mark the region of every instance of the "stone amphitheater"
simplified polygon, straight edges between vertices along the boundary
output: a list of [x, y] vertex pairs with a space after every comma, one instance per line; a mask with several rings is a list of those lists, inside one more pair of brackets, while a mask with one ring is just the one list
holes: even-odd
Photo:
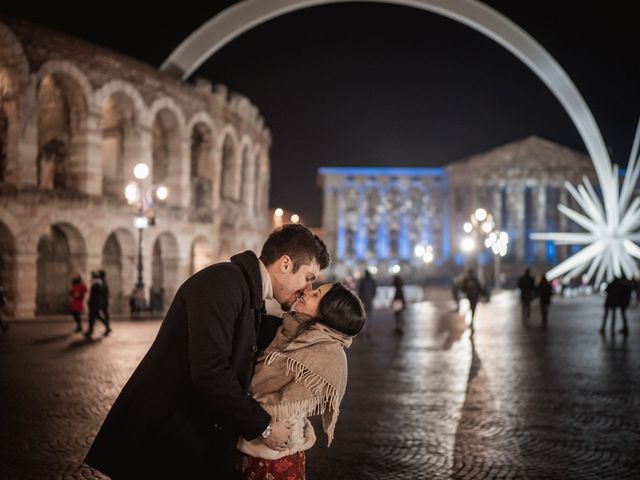
[[77, 273], [87, 282], [90, 271], [104, 268], [109, 280], [112, 310], [116, 313], [126, 310], [128, 298], [135, 285], [139, 234], [133, 224], [135, 212], [125, 199], [124, 188], [134, 179], [133, 166], [145, 162], [151, 172], [143, 187], [146, 192], [161, 184], [169, 189], [167, 200], [153, 202], [155, 225], [144, 230], [142, 244], [143, 279], [148, 291], [163, 292], [166, 305], [179, 285], [187, 276], [213, 261], [227, 258], [235, 251], [259, 248], [270, 225], [268, 211], [271, 135], [256, 107], [245, 97], [200, 79], [193, 83], [182, 82], [146, 64], [58, 32], [18, 20], [0, 17], [0, 285], [4, 285], [8, 300], [7, 310], [18, 318], [67, 312], [69, 281]]

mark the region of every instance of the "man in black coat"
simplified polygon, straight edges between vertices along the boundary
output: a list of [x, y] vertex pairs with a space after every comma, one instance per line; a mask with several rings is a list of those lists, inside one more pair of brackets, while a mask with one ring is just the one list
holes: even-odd
[[178, 290], [150, 349], [130, 378], [112, 407], [85, 460], [87, 464], [109, 475], [114, 479], [228, 479], [237, 477], [234, 469], [235, 447], [239, 434], [249, 441], [259, 437], [272, 448], [283, 449], [291, 431], [282, 423], [272, 422], [270, 416], [249, 394], [249, 387], [259, 346], [265, 346], [273, 336], [276, 325], [272, 322], [263, 322], [261, 313], [265, 299], [274, 298], [288, 308], [302, 291], [309, 288], [321, 270], [328, 266], [330, 259], [324, 243], [305, 226], [287, 225], [273, 232], [264, 245], [259, 259], [250, 251], [232, 257], [231, 261], [212, 265], [193, 275]]

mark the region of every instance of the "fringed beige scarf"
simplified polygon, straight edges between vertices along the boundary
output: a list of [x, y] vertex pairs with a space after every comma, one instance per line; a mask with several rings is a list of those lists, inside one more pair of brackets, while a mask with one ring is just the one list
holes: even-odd
[[344, 349], [351, 345], [352, 337], [339, 332], [317, 322], [313, 322], [309, 316], [295, 313], [288, 313], [283, 316], [283, 326], [279, 328], [275, 338], [259, 358], [251, 385], [251, 393], [276, 421], [284, 421], [294, 418], [322, 415], [323, 421], [323, 428], [328, 438], [328, 446], [332, 442], [340, 404], [345, 392], [347, 381], [347, 363]]

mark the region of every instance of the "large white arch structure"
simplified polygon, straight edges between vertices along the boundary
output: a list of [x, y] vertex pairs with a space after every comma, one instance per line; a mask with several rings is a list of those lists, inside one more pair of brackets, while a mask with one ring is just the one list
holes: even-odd
[[492, 39], [514, 54], [540, 78], [560, 102], [576, 127], [592, 160], [603, 194], [602, 203], [587, 180], [577, 190], [568, 184], [567, 188], [584, 210], [586, 216], [561, 205], [560, 211], [585, 228], [589, 232], [576, 234], [556, 233], [535, 234], [534, 238], [565, 243], [589, 245], [547, 273], [548, 279], [565, 274], [567, 279], [580, 273], [590, 264], [587, 275], [591, 276], [597, 271], [596, 279], [605, 277], [609, 280], [623, 273], [628, 276], [640, 274], [640, 270], [633, 258], [640, 261], [640, 246], [633, 242], [640, 242], [640, 196], [630, 202], [632, 192], [640, 176], [640, 158], [638, 154], [640, 139], [640, 125], [636, 135], [627, 174], [620, 190], [618, 179], [618, 166], [613, 166], [595, 120], [581, 95], [566, 73], [547, 51], [523, 30], [505, 16], [476, 0], [244, 0], [221, 12], [204, 24], [179, 45], [160, 68], [187, 78], [209, 57], [229, 42], [246, 31], [273, 18], [295, 11], [314, 6], [357, 1], [400, 5], [425, 10], [447, 17], [470, 27]]
[[291, 12], [319, 5], [357, 1], [393, 4], [421, 9], [445, 16], [468, 26], [492, 39], [510, 51], [531, 69], [546, 85], [561, 103], [576, 127], [591, 157], [601, 185], [610, 180], [612, 172], [609, 156], [598, 127], [590, 111], [581, 95], [566, 73], [547, 51], [527, 33], [510, 20], [495, 10], [475, 0], [268, 0], [244, 0], [224, 10], [205, 23], [182, 42], [165, 61], [160, 68], [185, 78], [189, 77], [204, 61], [229, 42], [243, 33], [264, 22]]

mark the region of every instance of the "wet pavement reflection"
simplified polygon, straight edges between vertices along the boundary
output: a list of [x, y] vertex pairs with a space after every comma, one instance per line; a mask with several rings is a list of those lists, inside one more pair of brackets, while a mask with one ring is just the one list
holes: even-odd
[[[565, 479], [640, 478], [640, 462], [636, 453], [640, 440], [640, 365], [638, 308], [630, 309], [630, 336], [598, 334], [602, 300], [598, 296], [555, 300], [551, 310], [549, 325], [543, 330], [535, 304], [531, 321], [525, 325], [520, 319], [516, 294], [504, 291], [478, 307], [473, 335], [466, 326], [469, 320], [464, 303], [459, 316], [447, 298], [411, 305], [406, 312], [404, 335], [394, 334], [392, 312], [377, 310], [367, 332], [358, 337], [349, 351], [349, 383], [331, 449], [322, 433], [307, 459], [308, 479], [414, 479], [561, 478]], [[0, 335], [0, 478], [105, 478], [80, 463], [116, 395], [151, 343], [159, 325], [159, 321], [115, 321], [113, 336], [90, 343], [71, 333], [73, 322], [13, 324], [7, 335]]]

